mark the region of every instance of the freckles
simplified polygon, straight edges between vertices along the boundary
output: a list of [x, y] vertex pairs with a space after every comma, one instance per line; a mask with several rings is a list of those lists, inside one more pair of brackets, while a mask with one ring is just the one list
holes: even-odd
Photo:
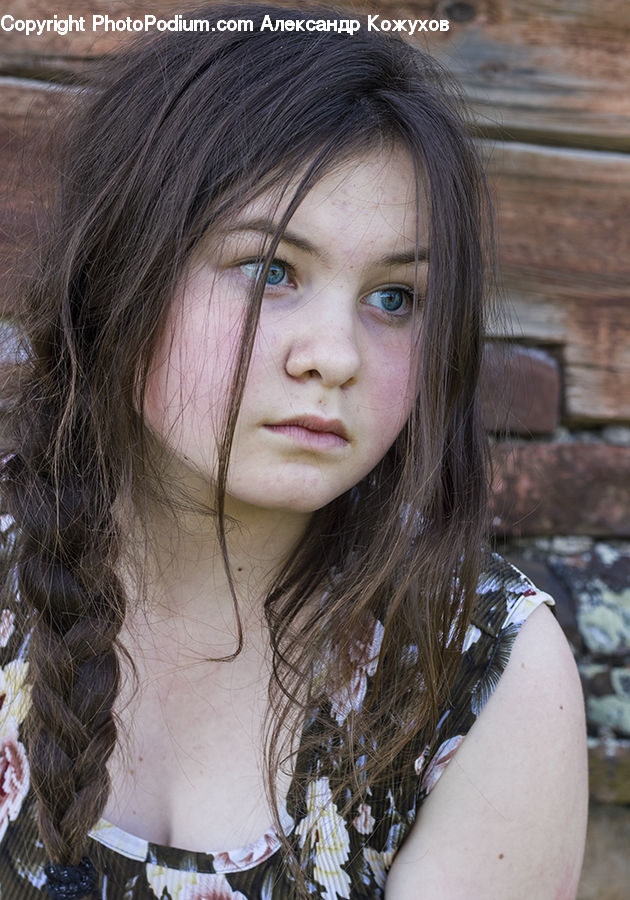
[[402, 402], [411, 396], [413, 391], [411, 359], [408, 353], [401, 353], [400, 349], [394, 347], [390, 354], [386, 353], [380, 357], [380, 361], [371, 366], [368, 375], [370, 379], [373, 395], [383, 403], [391, 406], [392, 402]]
[[404, 358], [394, 363], [391, 359], [382, 361], [382, 365], [371, 372], [370, 411], [374, 419], [373, 426], [378, 428], [380, 436], [379, 444], [384, 453], [402, 429], [411, 412], [415, 397], [410, 380], [409, 360]]
[[287, 343], [287, 336], [281, 328], [265, 326], [261, 321], [256, 332], [247, 380], [248, 385], [254, 384], [256, 380], [256, 371], [267, 374], [274, 373], [280, 368], [285, 368], [284, 348]]
[[222, 309], [205, 309], [187, 321], [178, 349], [177, 366], [181, 381], [189, 398], [213, 395], [223, 392], [229, 388], [239, 347], [241, 332], [238, 322], [233, 321]]

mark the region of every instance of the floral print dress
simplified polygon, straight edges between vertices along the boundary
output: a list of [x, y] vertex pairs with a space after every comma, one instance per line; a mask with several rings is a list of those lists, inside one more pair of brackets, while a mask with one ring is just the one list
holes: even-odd
[[[338, 751], [333, 740], [322, 737], [319, 752], [297, 762], [308, 774], [304, 787], [290, 789], [283, 818], [284, 831], [297, 853], [306, 851], [308, 889], [319, 900], [383, 897], [388, 871], [399, 848], [413, 825], [419, 805], [433, 789], [496, 686], [507, 663], [515, 637], [530, 613], [542, 603], [553, 605], [552, 597], [536, 589], [529, 579], [497, 554], [489, 553], [479, 582], [476, 608], [467, 632], [458, 674], [432, 743], [410, 754], [407, 775], [382, 788], [367, 791], [366, 799], [343, 818], [332, 799], [331, 778]], [[279, 900], [292, 896], [292, 880], [282, 860], [279, 837], [271, 830], [246, 847], [197, 852], [154, 844], [101, 820], [90, 833], [88, 852], [100, 876], [93, 897], [103, 900]], [[28, 709], [28, 624], [24, 622], [14, 575], [4, 567], [0, 607], [0, 897], [4, 900], [33, 900], [42, 896], [46, 855], [37, 833], [35, 797], [29, 787], [29, 768], [20, 730]], [[355, 675], [348, 691], [329, 697], [326, 712], [339, 727], [349, 723], [351, 710], [359, 710], [376, 669], [383, 628], [375, 619], [372, 632], [354, 650]], [[0, 516], [0, 556], [9, 549], [15, 533], [9, 516]], [[305, 723], [305, 735], [315, 722], [315, 716]], [[319, 827], [310, 829], [316, 818]]]

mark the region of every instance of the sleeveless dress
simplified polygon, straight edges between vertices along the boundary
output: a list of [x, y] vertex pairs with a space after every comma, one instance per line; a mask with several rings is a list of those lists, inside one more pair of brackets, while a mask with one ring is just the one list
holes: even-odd
[[[297, 852], [306, 849], [308, 868], [306, 875], [311, 896], [323, 900], [383, 897], [388, 870], [416, 817], [417, 809], [435, 785], [495, 688], [508, 661], [515, 637], [531, 612], [543, 603], [553, 606], [553, 598], [537, 589], [525, 575], [495, 553], [488, 552], [479, 584], [475, 611], [466, 634], [459, 671], [431, 743], [410, 752], [407, 774], [387, 786], [366, 792], [369, 802], [360, 803], [344, 819], [332, 800], [330, 774], [335, 770], [335, 742], [321, 740], [319, 752], [297, 762], [309, 777], [289, 790], [283, 822], [285, 832]], [[91, 832], [87, 851], [100, 876], [93, 896], [102, 900], [279, 900], [292, 896], [292, 880], [283, 863], [278, 836], [271, 830], [247, 846], [233, 849], [209, 849], [204, 853], [159, 845], [132, 835], [101, 819]], [[28, 709], [28, 631], [15, 585], [15, 574], [2, 567], [5, 583], [0, 586], [0, 792], [0, 897], [4, 900], [35, 900], [42, 897], [46, 854], [37, 834], [35, 797], [29, 787], [29, 768], [20, 730]], [[348, 691], [328, 697], [325, 713], [343, 727], [360, 707], [376, 669], [383, 628], [375, 619], [372, 632], [353, 652], [355, 675]], [[14, 526], [9, 516], [0, 516], [0, 564], [14, 540]], [[319, 826], [309, 838], [313, 817], [319, 817]], [[305, 723], [304, 734], [314, 727], [314, 717]], [[407, 646], [404, 653], [413, 654], [414, 646]]]

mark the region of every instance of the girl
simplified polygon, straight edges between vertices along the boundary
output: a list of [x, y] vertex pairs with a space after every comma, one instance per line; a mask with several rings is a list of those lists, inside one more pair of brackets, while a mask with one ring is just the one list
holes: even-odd
[[[477, 385], [482, 343], [487, 197], [483, 174], [447, 79], [425, 55], [394, 37], [363, 27], [352, 35], [317, 26], [284, 32], [263, 28], [264, 20], [341, 21], [337, 13], [237, 6], [198, 11], [216, 30], [165, 33], [120, 52], [77, 106], [58, 163], [62, 173], [59, 203], [24, 294], [20, 316], [26, 338], [2, 470], [5, 571], [2, 688], [3, 793], [0, 886], [6, 900], [39, 896], [183, 900], [219, 898], [574, 898], [586, 829], [585, 746], [581, 693], [570, 650], [546, 605], [554, 602], [485, 546], [487, 447], [480, 423]], [[226, 30], [221, 23], [251, 20], [253, 30]]]

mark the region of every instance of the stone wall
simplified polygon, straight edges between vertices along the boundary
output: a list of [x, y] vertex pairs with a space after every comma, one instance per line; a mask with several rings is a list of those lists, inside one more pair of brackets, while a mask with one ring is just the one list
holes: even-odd
[[630, 541], [612, 538], [604, 540], [581, 535], [513, 540], [502, 549], [506, 556], [555, 597], [559, 619], [575, 653], [584, 686], [589, 734], [590, 790], [592, 797], [600, 801], [630, 804]]
[[[591, 788], [594, 797], [630, 804], [630, 228], [627, 221], [630, 208], [630, 6], [622, 0], [479, 0], [475, 2], [403, 2], [384, 0], [369, 7], [383, 19], [448, 18], [449, 31], [409, 37], [435, 54], [459, 75], [472, 107], [476, 137], [486, 159], [497, 206], [501, 256], [501, 314], [489, 332], [484, 369], [485, 419], [492, 437], [495, 466], [493, 512], [497, 546], [558, 600], [558, 614], [574, 649], [584, 681], [590, 733]], [[37, 224], [38, 198], [46, 187], [33, 150], [46, 131], [49, 111], [71, 100], [73, 88], [98, 55], [111, 50], [129, 36], [123, 32], [95, 34], [90, 28], [79, 34], [0, 32], [0, 309], [11, 322], [12, 261]], [[117, 19], [149, 12], [166, 17], [185, 10], [187, 4], [164, 0], [107, 4], [100, 0], [66, 0], [62, 10], [49, 0], [11, 0], [4, 10], [15, 18], [48, 18], [54, 13], [87, 17], [102, 11]]]

